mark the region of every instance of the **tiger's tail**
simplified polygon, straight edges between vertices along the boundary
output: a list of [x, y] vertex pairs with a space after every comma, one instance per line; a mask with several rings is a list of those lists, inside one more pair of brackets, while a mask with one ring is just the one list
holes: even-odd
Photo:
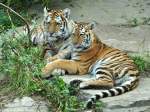
[[132, 90], [138, 86], [139, 81], [140, 80], [136, 79], [134, 80], [129, 83], [130, 82], [121, 85], [119, 86], [114, 87], [108, 90], [101, 91], [101, 92], [94, 95], [90, 98], [89, 99], [86, 104], [86, 108], [90, 109], [91, 107], [92, 109], [93, 104], [97, 102], [95, 101], [97, 101], [102, 98], [114, 96], [120, 95], [127, 92]]

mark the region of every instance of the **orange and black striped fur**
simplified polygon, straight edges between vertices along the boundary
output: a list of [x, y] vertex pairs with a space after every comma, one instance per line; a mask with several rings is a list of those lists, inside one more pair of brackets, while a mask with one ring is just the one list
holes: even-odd
[[[40, 25], [30, 26], [33, 27], [31, 33], [31, 40], [34, 45], [46, 45], [50, 48], [52, 48], [55, 50], [53, 51], [58, 51], [60, 55], [59, 57], [61, 58], [65, 58], [64, 54], [65, 55], [69, 55], [68, 54], [69, 51], [70, 53], [70, 44], [67, 43], [69, 43], [68, 40], [74, 29], [74, 21], [70, 19], [70, 9], [67, 8], [63, 10], [59, 9], [48, 10], [45, 6], [44, 11], [44, 16], [42, 24]], [[51, 51], [49, 55], [53, 55], [56, 54], [55, 52]], [[67, 54], [62, 53], [65, 52], [67, 53]]]
[[81, 89], [96, 88], [108, 89], [102, 92], [101, 91], [90, 98], [87, 103], [87, 107], [90, 108], [92, 105], [94, 103], [101, 98], [119, 95], [133, 89], [138, 86], [139, 80], [139, 72], [136, 67], [133, 61], [127, 55], [127, 54], [115, 48], [110, 47], [100, 41], [97, 36], [96, 36], [92, 30], [95, 24], [77, 23], [77, 25], [75, 31], [72, 36], [73, 52], [72, 50], [71, 56], [71, 60], [61, 59], [55, 59], [44, 67], [43, 70], [44, 77], [48, 76], [54, 69], [59, 68], [63, 69], [68, 71], [69, 74], [78, 74], [80, 75], [89, 73], [94, 78], [85, 81], [79, 80], [72, 80], [71, 85], [78, 83], [78, 84]]

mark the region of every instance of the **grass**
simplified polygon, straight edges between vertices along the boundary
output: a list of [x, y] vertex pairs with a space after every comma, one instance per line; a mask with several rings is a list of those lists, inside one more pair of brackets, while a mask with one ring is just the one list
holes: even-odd
[[123, 17], [123, 18], [127, 20], [127, 23], [125, 24], [121, 24], [118, 26], [129, 27], [135, 27], [143, 25], [150, 25], [150, 17], [144, 17], [138, 18], [134, 17], [129, 19], [127, 19]]
[[140, 72], [142, 72], [148, 68], [149, 66], [149, 62], [145, 61], [144, 58], [143, 58], [140, 56], [131, 56], [131, 57], [134, 61], [134, 62], [137, 66]]
[[148, 17], [143, 17], [138, 19], [136, 18], [132, 18], [132, 19], [128, 21], [128, 26], [130, 27], [134, 27], [142, 25], [150, 25], [150, 18]]

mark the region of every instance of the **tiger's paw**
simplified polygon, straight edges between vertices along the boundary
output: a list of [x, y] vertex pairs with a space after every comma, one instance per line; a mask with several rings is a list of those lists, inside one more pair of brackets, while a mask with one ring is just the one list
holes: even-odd
[[41, 79], [46, 80], [51, 80], [54, 76], [53, 75], [45, 76], [44, 77], [42, 74]]
[[42, 74], [41, 77], [42, 79], [46, 79], [47, 80], [51, 78], [52, 77], [54, 76], [50, 74]]
[[57, 74], [57, 75], [61, 76], [65, 75], [65, 70], [61, 69], [55, 69], [52, 73], [53, 75]]
[[70, 85], [73, 87], [79, 87], [81, 82], [84, 82], [81, 80], [75, 79], [77, 80], [74, 80], [70, 81]]
[[41, 78], [44, 79], [49, 79], [47, 78], [52, 77], [52, 74], [50, 74], [48, 69], [45, 67], [42, 69], [42, 73]]
[[48, 80], [52, 78], [54, 76], [52, 74], [48, 74], [47, 72], [47, 74], [43, 72], [43, 69], [42, 72], [41, 79], [45, 79]]

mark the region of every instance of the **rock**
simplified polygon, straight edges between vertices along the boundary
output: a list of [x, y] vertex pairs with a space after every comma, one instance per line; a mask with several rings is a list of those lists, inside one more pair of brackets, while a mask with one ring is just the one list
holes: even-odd
[[19, 103], [20, 101], [19, 97], [18, 99], [17, 97], [16, 100], [15, 98], [13, 102], [15, 103]]
[[[109, 97], [101, 99], [102, 103], [103, 101], [105, 105], [105, 109], [104, 107], [103, 112], [150, 112], [150, 83], [150, 78], [142, 78], [141, 77], [139, 86], [135, 89], [131, 91], [121, 95], [112, 97]], [[87, 75], [85, 76], [64, 76], [62, 77], [66, 83], [69, 83], [71, 80], [78, 79], [86, 80], [91, 77]], [[89, 98], [89, 96], [96, 94], [101, 90], [83, 90], [81, 91], [82, 93], [80, 97], [83, 97], [81, 98], [85, 99]]]
[[33, 99], [29, 97], [23, 97], [21, 100], [22, 107], [23, 106], [28, 106], [29, 107], [34, 105], [35, 103]]
[[149, 39], [150, 31], [150, 26], [146, 26], [130, 27], [129, 28], [123, 27], [114, 26], [110, 25], [106, 25], [98, 24], [95, 29], [95, 32], [98, 36], [102, 42], [108, 45], [122, 50], [125, 51], [132, 53], [136, 53], [141, 54], [146, 53], [150, 53], [150, 37]]
[[1, 110], [0, 112], [48, 112], [48, 107], [47, 107], [45, 102], [41, 101], [38, 101], [38, 102], [34, 100], [30, 97], [26, 97], [26, 96], [20, 99], [20, 98], [13, 99], [15, 100], [14, 101], [9, 103], [4, 106], [6, 108], [1, 109]]
[[130, 92], [123, 94], [122, 95], [108, 98], [102, 99], [103, 102], [107, 104], [106, 109], [105, 107], [104, 112], [129, 112], [127, 111], [136, 112], [141, 112], [141, 111], [143, 112], [148, 110], [149, 108], [150, 110], [150, 94], [149, 96], [150, 90], [149, 86], [150, 78], [141, 78], [139, 86], [134, 90]]

